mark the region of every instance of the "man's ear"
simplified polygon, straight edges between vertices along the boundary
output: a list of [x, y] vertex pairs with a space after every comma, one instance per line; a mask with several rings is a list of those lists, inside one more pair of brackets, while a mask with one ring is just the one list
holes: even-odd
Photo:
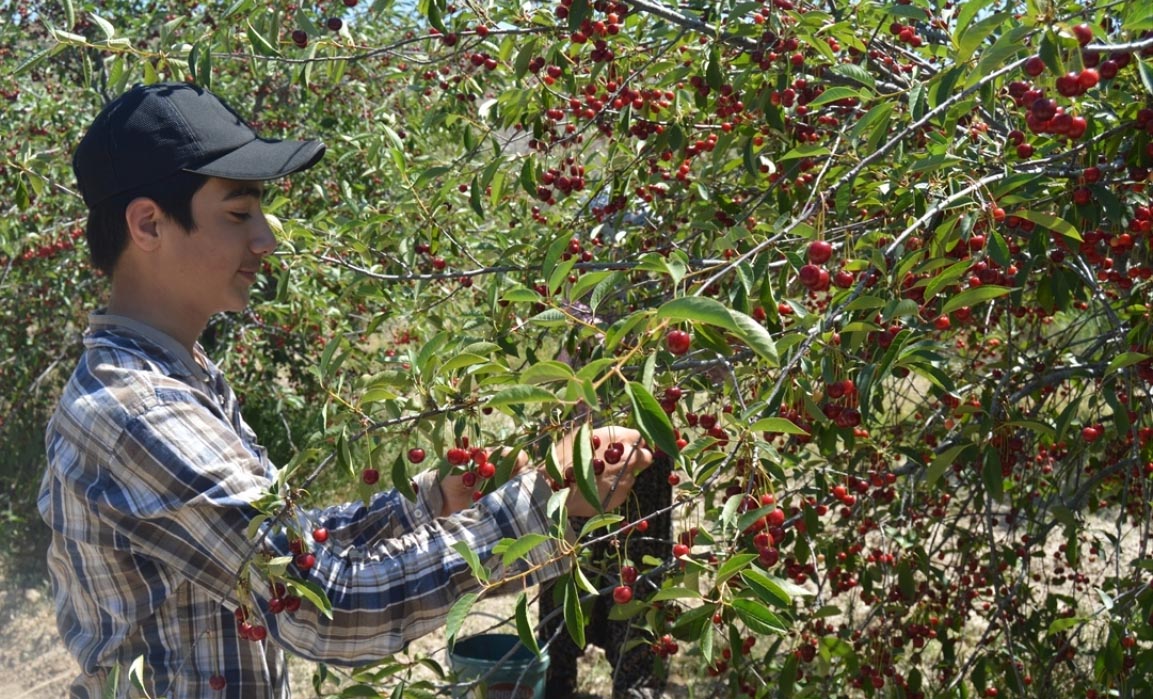
[[140, 197], [130, 201], [125, 210], [128, 237], [131, 243], [146, 251], [153, 251], [160, 244], [159, 226], [166, 216], [155, 201], [146, 197]]

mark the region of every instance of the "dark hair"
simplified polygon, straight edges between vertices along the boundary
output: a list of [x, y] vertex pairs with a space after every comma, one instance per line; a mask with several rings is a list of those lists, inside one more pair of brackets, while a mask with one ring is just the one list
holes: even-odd
[[181, 171], [169, 177], [116, 195], [90, 208], [87, 219], [86, 234], [91, 264], [110, 276], [127, 243], [127, 226], [125, 214], [127, 207], [134, 199], [143, 197], [151, 199], [170, 217], [187, 231], [193, 231], [196, 226], [192, 216], [191, 199], [209, 179], [207, 175]]

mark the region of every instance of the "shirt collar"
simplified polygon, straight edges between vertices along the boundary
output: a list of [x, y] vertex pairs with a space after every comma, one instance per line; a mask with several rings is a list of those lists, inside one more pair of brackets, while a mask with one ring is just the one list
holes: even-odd
[[[134, 335], [158, 348], [168, 355], [176, 364], [175, 369], [181, 370], [186, 374], [202, 381], [211, 381], [211, 375], [205, 367], [211, 365], [198, 342], [194, 347], [195, 357], [183, 345], [169, 335], [147, 324], [128, 317], [97, 311], [89, 315], [89, 334], [104, 331]], [[204, 362], [197, 361], [197, 356]]]

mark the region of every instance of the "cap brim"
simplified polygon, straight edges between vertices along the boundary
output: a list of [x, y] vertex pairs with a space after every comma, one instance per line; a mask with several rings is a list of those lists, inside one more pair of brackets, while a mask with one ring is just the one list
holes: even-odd
[[320, 141], [295, 141], [291, 140], [275, 141], [258, 138], [204, 165], [185, 169], [189, 171], [210, 176], [239, 180], [272, 180], [310, 168], [321, 159], [326, 148]]

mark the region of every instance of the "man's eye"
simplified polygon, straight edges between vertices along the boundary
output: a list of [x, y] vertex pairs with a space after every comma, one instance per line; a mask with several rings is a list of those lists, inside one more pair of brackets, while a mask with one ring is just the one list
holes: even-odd
[[229, 213], [239, 221], [245, 221], [251, 218], [251, 214], [247, 212], [231, 212]]

